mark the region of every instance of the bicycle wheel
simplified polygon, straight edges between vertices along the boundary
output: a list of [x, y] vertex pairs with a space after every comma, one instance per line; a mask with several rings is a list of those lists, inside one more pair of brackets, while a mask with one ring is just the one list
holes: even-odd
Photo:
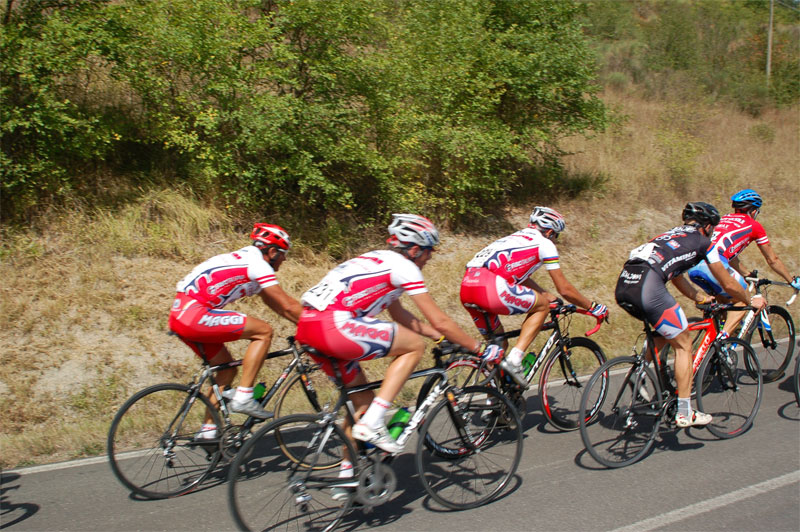
[[[275, 406], [275, 419], [289, 415], [303, 413], [314, 413], [333, 410], [341, 394], [333, 382], [321, 369], [303, 374], [298, 374], [291, 378], [284, 387]], [[320, 460], [313, 467], [317, 469], [330, 469], [338, 466], [340, 462], [338, 457], [331, 455], [329, 460]], [[296, 455], [297, 448], [290, 445], [284, 445], [284, 452], [291, 460], [298, 462], [302, 460], [302, 455]], [[283, 444], [281, 429], [277, 428], [275, 433], [278, 443]]]
[[[743, 338], [752, 346], [759, 359], [764, 382], [772, 382], [780, 378], [790, 363], [793, 354], [795, 343], [795, 331], [793, 321], [787, 310], [780, 306], [770, 304], [768, 308], [769, 326], [765, 326], [758, 315]], [[754, 334], [757, 329], [758, 334]]]
[[[514, 474], [520, 461], [523, 441], [520, 419], [514, 408], [507, 399], [490, 387], [474, 386], [460, 390], [451, 388], [446, 393], [446, 398], [434, 407], [421, 428], [415, 456], [419, 477], [428, 494], [441, 505], [453, 509], [467, 509], [476, 507], [493, 499], [504, 489]], [[435, 451], [430, 449], [427, 442], [437, 442]]]
[[[580, 423], [581, 438], [588, 453], [600, 464], [610, 468], [619, 468], [635, 463], [649, 452], [655, 440], [662, 418], [662, 408], [661, 389], [653, 370], [635, 357], [618, 357], [607, 362], [594, 373], [587, 383], [581, 400]], [[591, 412], [596, 409], [593, 423]]]
[[303, 413], [316, 413], [333, 409], [339, 398], [339, 391], [334, 382], [320, 368], [303, 374], [297, 373], [286, 382], [280, 392], [274, 408], [276, 419], [287, 415]]
[[[355, 488], [351, 486], [341, 500], [335, 500], [339, 469], [318, 470], [303, 464], [314, 464], [318, 461], [339, 463], [345, 451], [352, 457], [357, 456], [350, 441], [335, 422], [322, 422], [320, 415], [298, 414], [284, 417], [265, 426], [249, 440], [237, 455], [229, 471], [228, 494], [229, 509], [239, 530], [300, 530], [323, 531], [332, 530], [353, 505]], [[286, 448], [291, 449], [291, 455], [304, 457], [299, 463], [286, 455]], [[281, 442], [276, 436], [279, 432]]]
[[220, 439], [196, 440], [195, 436], [201, 429], [207, 408], [210, 412], [214, 422], [221, 431], [223, 426], [219, 413], [202, 393], [191, 402], [190, 387], [179, 384], [159, 384], [147, 388], [133, 395], [119, 410], [112, 421], [107, 440], [107, 452], [112, 470], [121, 483], [138, 495], [153, 499], [172, 497], [189, 492], [208, 476], [220, 460], [221, 448]]
[[[733, 438], [743, 433], [751, 426], [760, 406], [762, 394], [762, 375], [758, 359], [750, 345], [737, 338], [729, 338], [711, 346], [699, 368], [695, 377], [695, 389], [703, 393], [697, 393], [696, 401], [699, 410], [711, 415], [713, 419], [707, 427], [711, 433], [720, 438]], [[748, 366], [757, 370], [748, 372]]]
[[[557, 345], [551, 350], [543, 369], [539, 384], [539, 396], [543, 411], [549, 423], [559, 430], [569, 431], [578, 429], [581, 397], [586, 383], [593, 373], [606, 362], [605, 356], [598, 344], [589, 338], [566, 338], [567, 346], [566, 352], [561, 346]], [[587, 415], [594, 416], [596, 409], [590, 409]]]

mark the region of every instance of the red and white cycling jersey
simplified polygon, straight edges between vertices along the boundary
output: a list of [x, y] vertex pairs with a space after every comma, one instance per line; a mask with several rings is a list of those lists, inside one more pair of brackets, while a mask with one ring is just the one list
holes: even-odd
[[332, 270], [316, 285], [307, 291], [302, 297], [302, 304], [320, 311], [349, 311], [354, 316], [376, 316], [401, 296], [404, 291], [410, 295], [414, 295], [427, 292], [421, 271], [418, 266], [399, 253], [392, 250], [374, 250], [344, 262]]
[[274, 270], [264, 258], [261, 250], [254, 246], [248, 246], [233, 252], [214, 256], [197, 266], [182, 280], [176, 286], [177, 292], [184, 293], [199, 302], [211, 308], [221, 308], [230, 303], [244, 297], [253, 295], [270, 286], [278, 284]]
[[522, 283], [544, 264], [546, 269], [550, 270], [560, 268], [558, 252], [553, 242], [543, 236], [539, 230], [534, 228], [525, 228], [510, 235], [497, 240], [477, 253], [465, 267], [470, 268], [485, 268], [508, 281], [517, 284]]
[[748, 215], [740, 213], [731, 213], [722, 217], [713, 234], [711, 239], [719, 254], [727, 260], [735, 257], [753, 241], [760, 245], [768, 244], [769, 240], [763, 226], [757, 221]]

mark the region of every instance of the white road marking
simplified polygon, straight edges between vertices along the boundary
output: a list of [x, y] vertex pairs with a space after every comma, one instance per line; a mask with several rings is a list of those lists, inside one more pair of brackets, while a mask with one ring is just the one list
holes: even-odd
[[772, 491], [791, 484], [800, 482], [800, 470], [798, 470], [757, 484], [739, 489], [729, 493], [674, 510], [660, 515], [631, 524], [627, 526], [615, 529], [610, 532], [640, 532], [652, 530], [684, 520], [734, 503], [754, 496]]

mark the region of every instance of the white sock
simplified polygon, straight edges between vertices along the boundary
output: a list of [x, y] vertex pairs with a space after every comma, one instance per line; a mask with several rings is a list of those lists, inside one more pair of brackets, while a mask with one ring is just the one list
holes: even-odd
[[371, 428], [376, 428], [384, 424], [384, 418], [387, 411], [391, 405], [391, 403], [376, 396], [371, 403], [365, 414], [361, 417], [360, 422]]
[[217, 426], [214, 424], [208, 424], [204, 423], [201, 428], [200, 432], [197, 437], [201, 439], [212, 439], [216, 438], [217, 434]]
[[690, 416], [692, 412], [691, 403], [691, 398], [682, 398], [678, 397], [678, 413], [682, 414], [686, 416]]
[[516, 365], [520, 364], [525, 354], [524, 352], [516, 347], [513, 347], [506, 357], [508, 360]]
[[248, 401], [253, 398], [253, 387], [246, 387], [238, 386], [234, 395], [233, 400], [239, 402]]
[[353, 478], [354, 474], [353, 465], [350, 461], [342, 460], [339, 473], [339, 478]]

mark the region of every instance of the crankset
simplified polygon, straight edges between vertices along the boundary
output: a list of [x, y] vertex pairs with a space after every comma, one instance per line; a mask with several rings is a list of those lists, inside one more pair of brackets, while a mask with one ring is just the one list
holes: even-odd
[[393, 495], [397, 485], [397, 479], [395, 474], [391, 467], [382, 461], [374, 459], [372, 463], [366, 466], [359, 475], [359, 483], [356, 489], [356, 501], [369, 508], [383, 504]]

